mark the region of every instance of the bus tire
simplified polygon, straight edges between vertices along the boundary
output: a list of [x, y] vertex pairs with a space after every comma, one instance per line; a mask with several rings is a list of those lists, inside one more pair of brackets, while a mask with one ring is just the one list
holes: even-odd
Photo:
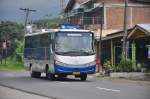
[[81, 81], [85, 81], [87, 78], [87, 74], [83, 74], [80, 76], [81, 80]]
[[39, 78], [41, 76], [41, 72], [39, 72], [33, 71], [32, 66], [30, 68], [30, 76], [33, 78]]
[[46, 74], [46, 78], [51, 80], [55, 80], [55, 74]]
[[55, 80], [55, 74], [49, 73], [48, 69], [49, 70], [50, 69], [46, 68], [46, 78], [51, 80]]

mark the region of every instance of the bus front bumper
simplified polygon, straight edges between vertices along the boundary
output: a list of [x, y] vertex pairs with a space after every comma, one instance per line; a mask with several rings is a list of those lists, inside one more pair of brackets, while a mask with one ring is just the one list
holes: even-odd
[[69, 75], [78, 73], [81, 74], [94, 74], [96, 70], [96, 65], [94, 65], [86, 67], [76, 67], [66, 66], [62, 66], [55, 64], [55, 72], [58, 74], [68, 74]]

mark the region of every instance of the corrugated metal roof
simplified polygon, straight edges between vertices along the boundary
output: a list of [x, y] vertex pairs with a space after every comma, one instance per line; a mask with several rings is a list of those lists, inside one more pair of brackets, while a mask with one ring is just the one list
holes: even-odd
[[92, 0], [77, 0], [75, 1], [81, 4]]
[[150, 33], [150, 23], [146, 24], [138, 24], [136, 25], [142, 28], [146, 31]]
[[150, 2], [149, 0], [136, 0], [134, 1], [145, 2]]
[[83, 2], [79, 2], [81, 3], [81, 5], [91, 2], [91, 0], [84, 0]]
[[[116, 38], [123, 37], [123, 35], [124, 31], [117, 31], [119, 32], [115, 32], [111, 34], [109, 34], [105, 37], [102, 38], [103, 42], [105, 40], [108, 40]], [[127, 30], [128, 34], [129, 34], [132, 29], [131, 28]]]
[[[100, 3], [104, 2], [106, 7], [107, 5], [108, 7], [111, 6], [109, 7], [114, 6], [124, 6], [124, 0], [69, 0], [67, 5], [64, 11], [66, 13], [71, 11], [76, 3], [80, 4], [78, 5], [83, 5], [87, 3], [95, 2], [96, 3]], [[142, 7], [149, 7], [150, 5], [150, 0], [128, 0], [133, 2], [129, 2], [128, 6], [129, 6], [133, 7], [131, 6], [135, 7], [133, 6], [137, 7], [135, 6]]]
[[[142, 35], [141, 37], [148, 36], [150, 36], [150, 24], [148, 23], [146, 24], [139, 24], [135, 25], [135, 26], [130, 33], [127, 38], [129, 39], [133, 39], [134, 37], [134, 39], [138, 37], [139, 37], [139, 35]], [[145, 34], [140, 33], [142, 32], [137, 32], [137, 30], [139, 30], [143, 32]], [[136, 35], [137, 37], [135, 37]], [[137, 34], [138, 34], [138, 35], [137, 35]]]

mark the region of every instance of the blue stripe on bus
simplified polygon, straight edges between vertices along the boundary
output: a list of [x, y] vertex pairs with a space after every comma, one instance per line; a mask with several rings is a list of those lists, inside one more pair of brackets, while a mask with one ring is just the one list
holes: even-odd
[[72, 74], [74, 72], [80, 72], [81, 74], [84, 73], [91, 74], [95, 73], [96, 69], [96, 65], [94, 65], [86, 67], [82, 67], [78, 68], [80, 67], [77, 68], [69, 66], [62, 66], [55, 64], [55, 72], [59, 74]]

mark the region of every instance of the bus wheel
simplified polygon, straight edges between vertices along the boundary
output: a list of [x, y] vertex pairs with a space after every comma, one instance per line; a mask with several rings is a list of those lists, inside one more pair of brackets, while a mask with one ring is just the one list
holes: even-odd
[[46, 75], [47, 79], [54, 80], [55, 80], [55, 75], [50, 73], [47, 73]]
[[47, 68], [46, 73], [46, 78], [51, 80], [55, 80], [55, 74], [53, 74], [47, 71], [49, 70]]
[[85, 81], [87, 77], [87, 74], [82, 74], [81, 76], [80, 74], [81, 81]]
[[36, 72], [32, 70], [32, 66], [30, 69], [30, 76], [34, 78], [39, 78], [41, 76], [41, 72]]

